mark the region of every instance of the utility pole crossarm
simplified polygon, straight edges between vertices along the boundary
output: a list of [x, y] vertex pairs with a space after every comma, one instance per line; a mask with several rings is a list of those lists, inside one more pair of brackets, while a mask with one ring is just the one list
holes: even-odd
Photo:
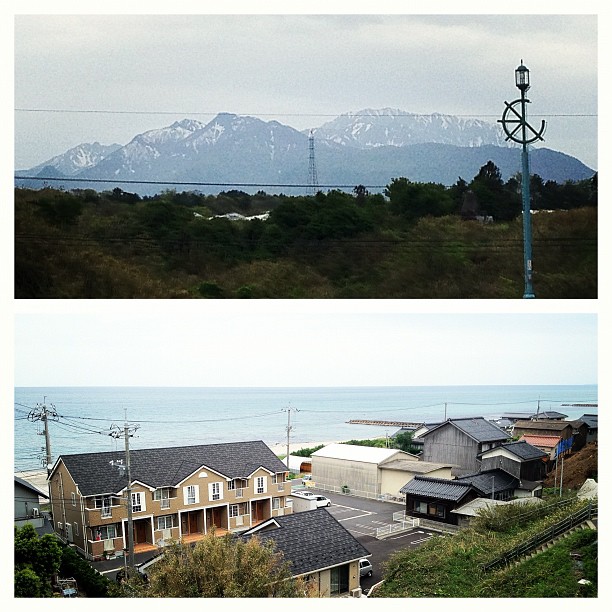
[[131, 483], [130, 454], [129, 439], [139, 427], [138, 425], [130, 426], [125, 421], [123, 429], [116, 425], [112, 425], [109, 435], [116, 439], [124, 436], [125, 444], [125, 454], [126, 456], [125, 465], [127, 480], [126, 493], [127, 515], [127, 544], [129, 560], [128, 564], [130, 568], [135, 568], [134, 555], [134, 539], [132, 509], [133, 502], [132, 498]]

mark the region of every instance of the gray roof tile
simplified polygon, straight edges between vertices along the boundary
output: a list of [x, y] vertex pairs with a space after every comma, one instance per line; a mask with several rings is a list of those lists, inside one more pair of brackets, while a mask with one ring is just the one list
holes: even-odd
[[414, 495], [447, 500], [458, 501], [464, 497], [472, 488], [471, 483], [459, 482], [456, 480], [452, 480], [424, 477], [417, 475], [399, 490], [408, 495]]
[[518, 486], [519, 480], [501, 469], [496, 469], [465, 476], [457, 479], [457, 481], [466, 484], [471, 484], [484, 495], [491, 495], [494, 491], [499, 492], [514, 489]]
[[[130, 469], [132, 481], [138, 481], [153, 488], [176, 486], [200, 467], [204, 467], [219, 473], [227, 478], [247, 478], [261, 466], [273, 473], [287, 472], [287, 468], [264, 442], [260, 441], [243, 442], [151, 449], [138, 449], [130, 451]], [[98, 452], [59, 456], [57, 464], [62, 460], [84, 496], [117, 493], [127, 486], [127, 477], [120, 474], [119, 469], [111, 465], [111, 461], [125, 460], [125, 451]]]
[[369, 551], [324, 508], [281, 516], [270, 520], [270, 526], [252, 533], [243, 534], [244, 538], [258, 536], [261, 541], [274, 540], [276, 549], [282, 552], [285, 560], [290, 562], [292, 574], [296, 576], [313, 572], [324, 568], [344, 564], [370, 555]]
[[523, 441], [515, 441], [501, 444], [501, 445], [490, 450], [480, 453], [479, 457], [493, 451], [498, 451], [501, 449], [505, 449], [524, 461], [546, 457], [549, 455], [537, 447], [530, 444], [526, 441], [522, 440]]
[[482, 417], [475, 417], [471, 418], [447, 419], [447, 421], [433, 427], [426, 432], [422, 434], [422, 438], [426, 436], [437, 429], [450, 424], [478, 442], [489, 442], [509, 439], [511, 436], [494, 424]]

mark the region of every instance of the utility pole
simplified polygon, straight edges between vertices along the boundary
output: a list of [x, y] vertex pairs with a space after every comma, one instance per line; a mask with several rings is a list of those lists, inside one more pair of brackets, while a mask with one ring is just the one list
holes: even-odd
[[299, 412], [300, 411], [294, 408], [288, 407], [282, 410], [287, 412], [287, 422], [286, 431], [287, 435], [286, 450], [286, 462], [288, 472], [289, 470], [289, 461], [290, 439], [290, 433], [292, 429], [290, 422], [290, 417], [291, 411]]
[[[138, 425], [130, 426], [127, 422], [127, 414], [123, 429], [116, 425], [111, 426], [110, 436], [117, 439], [123, 436], [125, 441], [125, 451], [126, 459], [125, 468], [127, 479], [126, 493], [127, 501], [127, 541], [129, 560], [128, 564], [130, 568], [134, 568], [134, 541], [132, 511], [132, 500], [130, 458], [129, 438], [134, 435], [139, 426]], [[113, 463], [113, 465], [118, 465], [122, 472], [123, 465]]]
[[30, 411], [27, 418], [31, 421], [42, 421], [44, 426], [45, 446], [45, 458], [43, 461], [47, 471], [47, 475], [49, 475], [52, 467], [51, 444], [49, 428], [49, 419], [58, 420], [58, 415], [54, 406], [47, 407], [46, 402], [46, 397], [45, 395], [42, 404], [38, 403], [35, 409]]

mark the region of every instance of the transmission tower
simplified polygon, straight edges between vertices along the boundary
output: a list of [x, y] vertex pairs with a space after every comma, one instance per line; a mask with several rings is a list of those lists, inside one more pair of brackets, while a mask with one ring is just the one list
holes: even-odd
[[318, 182], [316, 165], [315, 161], [314, 140], [314, 134], [311, 128], [309, 135], [309, 173], [308, 184], [309, 194], [314, 195], [319, 191], [318, 186]]

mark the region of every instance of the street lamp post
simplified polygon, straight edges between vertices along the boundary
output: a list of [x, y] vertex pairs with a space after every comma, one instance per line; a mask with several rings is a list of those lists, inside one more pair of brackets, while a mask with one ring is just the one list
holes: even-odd
[[[527, 145], [538, 140], [543, 140], [542, 136], [545, 129], [545, 124], [543, 120], [539, 133], [527, 123], [526, 114], [526, 104], [530, 102], [524, 95], [530, 87], [529, 71], [522, 61], [515, 71], [515, 85], [521, 92], [521, 98], [509, 103], [505, 101], [506, 107], [500, 121], [507, 136], [506, 139], [522, 144], [522, 194], [524, 265], [524, 293], [523, 298], [535, 298], [532, 281], [533, 269], [532, 261], [531, 230], [530, 181], [528, 150]], [[520, 112], [515, 108], [520, 106]]]

